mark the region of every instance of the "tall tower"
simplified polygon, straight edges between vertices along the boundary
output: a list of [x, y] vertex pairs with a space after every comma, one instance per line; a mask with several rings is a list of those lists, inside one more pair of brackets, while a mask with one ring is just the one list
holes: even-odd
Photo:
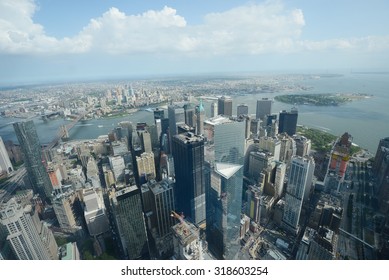
[[152, 153], [142, 153], [140, 157], [136, 157], [137, 168], [139, 179], [141, 183], [144, 183], [144, 181], [149, 181], [149, 179], [155, 179], [156, 177], [156, 172], [154, 158], [154, 154]]
[[175, 192], [177, 211], [182, 213], [192, 219], [194, 223], [199, 224], [205, 220], [205, 195], [204, 172], [204, 139], [202, 136], [194, 135], [191, 133], [185, 133], [174, 136], [173, 139], [173, 148], [174, 166], [176, 179]]
[[248, 115], [248, 105], [246, 104], [241, 104], [237, 106], [237, 116], [244, 115]]
[[293, 156], [291, 161], [291, 165], [288, 176], [288, 184], [286, 190], [284, 211], [282, 220], [284, 226], [287, 230], [292, 232], [297, 233], [299, 227], [299, 223], [300, 215], [302, 207], [303, 200], [309, 195], [310, 187], [312, 183], [313, 174], [315, 166], [313, 158], [309, 157], [304, 157]]
[[126, 256], [129, 260], [140, 259], [147, 259], [149, 254], [148, 242], [144, 217], [142, 210], [142, 206], [140, 190], [136, 186], [132, 186], [122, 189], [118, 192], [112, 191], [110, 194], [110, 200], [113, 214], [118, 231], [122, 248]]
[[232, 99], [229, 97], [223, 96], [219, 98], [218, 99], [218, 115], [231, 116], [232, 116]]
[[218, 114], [218, 107], [217, 103], [213, 102], [212, 104], [211, 102], [211, 117], [216, 117]]
[[210, 176], [210, 185], [207, 191], [207, 220], [206, 235], [210, 250], [220, 259], [235, 259], [240, 248], [238, 240], [239, 235], [242, 199], [243, 165], [224, 163], [215, 163], [215, 164]]
[[0, 206], [0, 222], [6, 228], [7, 240], [9, 242], [16, 257], [21, 260], [53, 260], [58, 259], [57, 252], [58, 248], [52, 232], [47, 227], [47, 226], [40, 221], [38, 215], [34, 211], [31, 205], [28, 205], [24, 207], [20, 204], [19, 205], [13, 197], [6, 203]]
[[256, 119], [259, 119], [264, 120], [265, 116], [271, 114], [271, 110], [273, 101], [271, 99], [265, 98], [260, 99], [262, 100], [257, 100], [256, 115]]
[[13, 171], [13, 167], [12, 165], [8, 154], [3, 141], [1, 137], [0, 138], [0, 174], [4, 173], [4, 172], [8, 174]]
[[206, 216], [207, 225], [206, 230], [207, 240], [210, 248], [218, 258], [225, 259], [234, 259], [239, 249], [238, 243], [242, 202], [243, 166], [244, 156], [245, 134], [245, 122], [236, 120], [221, 116], [217, 116], [206, 121], [204, 125], [204, 134], [207, 139], [206, 190], [207, 199]]
[[196, 122], [197, 122], [196, 127], [196, 132], [198, 135], [202, 135], [204, 132], [204, 126], [205, 114], [205, 110], [201, 99], [199, 106], [196, 107], [196, 117], [197, 115]]
[[42, 151], [38, 136], [36, 131], [35, 126], [32, 120], [29, 121], [14, 123], [13, 126], [22, 151], [23, 156], [28, 176], [32, 184], [34, 191], [40, 195], [44, 199], [50, 199], [52, 191], [52, 187], [51, 182], [45, 167], [42, 161]]
[[172, 138], [178, 133], [177, 130], [177, 126], [180, 124], [184, 124], [185, 122], [185, 113], [184, 108], [174, 105], [169, 105], [168, 108], [168, 112], [169, 132], [168, 136], [169, 142], [169, 152], [173, 151], [172, 150]]
[[293, 109], [289, 112], [288, 112], [284, 110], [279, 113], [279, 122], [278, 133], [281, 133], [286, 132], [289, 136], [293, 136], [296, 132], [298, 115], [298, 112], [296, 108], [291, 108]]

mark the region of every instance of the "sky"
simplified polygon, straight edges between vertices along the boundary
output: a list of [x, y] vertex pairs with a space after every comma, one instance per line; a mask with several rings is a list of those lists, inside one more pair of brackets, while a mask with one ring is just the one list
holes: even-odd
[[109, 78], [127, 78], [143, 76], [218, 73], [304, 71], [389, 71], [389, 19], [387, 15], [389, 0], [318, 0], [314, 1], [296, 0], [241, 1], [233, 0], [156, 0], [152, 1], [136, 0], [0, 0], [0, 85], [23, 83]]

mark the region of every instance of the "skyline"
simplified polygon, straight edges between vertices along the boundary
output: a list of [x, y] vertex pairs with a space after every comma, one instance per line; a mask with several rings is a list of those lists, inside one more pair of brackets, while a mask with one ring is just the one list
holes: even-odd
[[61, 2], [25, 0], [15, 1], [5, 0], [0, 2], [0, 56], [3, 63], [0, 84], [7, 84], [139, 76], [234, 72], [299, 71], [315, 70], [320, 71], [386, 71], [389, 58], [389, 35], [385, 28], [389, 23], [385, 13], [389, 7], [389, 3], [382, 1], [342, 1], [329, 5], [327, 1], [308, 3], [301, 1], [213, 1], [209, 4], [198, 0], [196, 4], [186, 1], [156, 1], [145, 3], [138, 1], [127, 2], [118, 0], [99, 2], [84, 1], [80, 3], [73, 1]]

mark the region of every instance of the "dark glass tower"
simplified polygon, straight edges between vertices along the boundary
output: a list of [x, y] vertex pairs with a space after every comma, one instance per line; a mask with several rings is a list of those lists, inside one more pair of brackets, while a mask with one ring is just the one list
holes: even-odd
[[177, 212], [183, 212], [184, 216], [189, 216], [194, 223], [199, 224], [205, 220], [205, 195], [204, 172], [204, 137], [195, 135], [192, 133], [184, 133], [173, 137], [172, 149], [174, 160], [175, 175], [176, 183], [175, 187], [176, 209]]
[[284, 110], [279, 113], [279, 128], [278, 133], [281, 133], [286, 132], [289, 136], [293, 136], [296, 132], [297, 122], [298, 116], [298, 112], [296, 108], [291, 108], [293, 109], [289, 112], [288, 112]]
[[36, 131], [35, 126], [32, 120], [29, 121], [14, 123], [13, 126], [22, 151], [26, 169], [30, 180], [34, 190], [34, 192], [39, 193], [42, 199], [50, 199], [52, 191], [52, 187], [51, 182], [45, 167], [43, 161], [42, 151], [39, 139]]
[[142, 206], [140, 190], [136, 186], [132, 186], [122, 189], [117, 192], [112, 192], [110, 195], [110, 200], [115, 221], [119, 234], [122, 249], [126, 257], [131, 260], [140, 259], [149, 259], [149, 250], [144, 217], [142, 210]]
[[218, 98], [218, 115], [231, 116], [232, 116], [232, 99], [228, 97], [224, 96], [220, 97], [222, 98]]

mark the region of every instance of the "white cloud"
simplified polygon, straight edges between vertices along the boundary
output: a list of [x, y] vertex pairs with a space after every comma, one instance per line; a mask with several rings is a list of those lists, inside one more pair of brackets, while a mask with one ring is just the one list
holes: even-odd
[[287, 10], [280, 1], [270, 1], [260, 4], [248, 4], [225, 11], [206, 15], [202, 24], [198, 25], [188, 25], [184, 17], [178, 15], [175, 9], [168, 7], [158, 10], [150, 10], [138, 15], [128, 15], [116, 8], [111, 8], [99, 17], [93, 19], [74, 37], [57, 38], [46, 35], [43, 25], [35, 24], [32, 18], [37, 8], [34, 0], [1, 0], [0, 5], [0, 53], [13, 54], [24, 53], [28, 54], [97, 53], [122, 54], [157, 53], [184, 54], [198, 56], [249, 54], [289, 53], [293, 52], [334, 50], [381, 51], [389, 49], [389, 37], [342, 38], [319, 41], [302, 40], [301, 35], [306, 24], [302, 10], [298, 9]]

